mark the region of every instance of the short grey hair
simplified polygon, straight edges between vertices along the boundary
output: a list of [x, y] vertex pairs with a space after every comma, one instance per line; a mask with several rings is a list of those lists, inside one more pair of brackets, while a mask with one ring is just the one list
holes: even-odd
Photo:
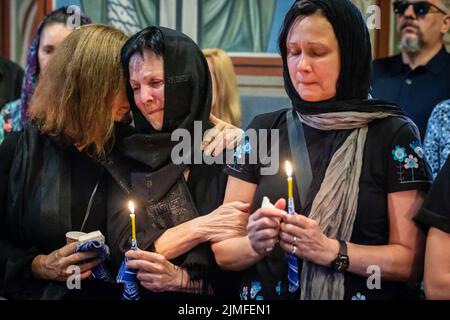
[[441, 0], [442, 4], [444, 5], [446, 10], [449, 15], [450, 13], [450, 0]]

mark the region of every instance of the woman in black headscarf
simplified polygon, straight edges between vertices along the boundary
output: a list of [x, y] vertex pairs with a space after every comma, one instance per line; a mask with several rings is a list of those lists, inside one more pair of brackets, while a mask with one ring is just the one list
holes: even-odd
[[[258, 116], [249, 126], [253, 129], [279, 129], [280, 163], [289, 160], [294, 166], [294, 201], [297, 215], [286, 215], [284, 199], [279, 200], [273, 208], [260, 208], [263, 195], [273, 200], [287, 197], [286, 175], [282, 169], [274, 176], [261, 175], [262, 164], [245, 164], [228, 166], [229, 179], [226, 191], [225, 201], [253, 202], [246, 236], [228, 240], [212, 245], [219, 266], [232, 270], [247, 270], [241, 285], [240, 296], [244, 299], [386, 299], [403, 297], [406, 281], [417, 280], [422, 272], [423, 236], [411, 219], [423, 200], [422, 191], [430, 187], [430, 176], [415, 125], [394, 104], [368, 99], [371, 76], [371, 45], [365, 22], [357, 8], [349, 0], [300, 0], [295, 3], [287, 14], [280, 34], [279, 45], [283, 62], [285, 87], [292, 103], [292, 109]], [[294, 269], [298, 258], [298, 276]], [[258, 147], [266, 141], [258, 140]], [[270, 153], [277, 153], [273, 145]], [[285, 253], [290, 253], [289, 263]], [[251, 145], [251, 150], [257, 150], [256, 146]]]
[[[137, 276], [144, 288], [154, 291], [172, 291], [208, 294], [215, 267], [214, 259], [208, 243], [244, 234], [248, 218], [248, 205], [238, 202], [221, 206], [226, 183], [226, 178], [221, 165], [206, 165], [203, 161], [200, 145], [204, 131], [211, 127], [208, 121], [211, 109], [211, 82], [207, 63], [201, 51], [190, 38], [176, 31], [164, 28], [149, 27], [131, 37], [122, 50], [122, 63], [136, 131], [117, 143], [115, 165], [124, 169], [124, 175], [116, 178], [119, 182], [110, 198], [110, 244], [120, 258], [130, 247], [131, 227], [126, 205], [130, 198], [136, 202], [137, 245], [146, 251], [128, 252], [128, 267], [139, 270]], [[179, 133], [187, 135], [182, 143], [187, 147], [182, 156], [186, 160], [202, 160], [193, 164], [181, 163], [176, 141], [171, 139], [175, 130]]]

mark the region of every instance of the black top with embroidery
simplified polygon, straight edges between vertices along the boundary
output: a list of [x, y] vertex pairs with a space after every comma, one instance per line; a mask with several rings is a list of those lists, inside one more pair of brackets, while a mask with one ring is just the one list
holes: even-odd
[[[387, 193], [418, 189], [427, 190], [431, 183], [431, 175], [429, 167], [423, 159], [423, 151], [416, 128], [407, 117], [392, 117], [385, 119], [373, 121], [369, 126], [364, 152], [357, 212], [350, 242], [363, 245], [387, 245], [389, 240], [389, 229]], [[287, 198], [287, 186], [284, 162], [291, 159], [286, 122], [286, 109], [256, 117], [249, 126], [249, 129], [279, 129], [280, 150], [279, 159], [280, 167], [276, 175], [261, 175], [260, 169], [268, 167], [265, 155], [258, 155], [257, 164], [238, 164], [239, 158], [245, 157], [248, 161], [257, 149], [248, 138], [237, 148], [234, 165], [229, 165], [226, 170], [229, 175], [258, 185], [252, 204], [252, 212], [259, 208], [263, 197], [267, 196], [273, 202], [280, 198]], [[246, 271], [241, 284], [240, 294], [242, 299], [296, 299], [300, 294], [292, 295], [288, 293], [287, 272], [287, 258], [278, 245], [265, 259]], [[304, 125], [305, 136], [314, 179], [323, 180], [324, 174], [319, 175], [315, 169], [328, 164], [339, 145], [332, 146], [329, 141], [347, 136], [351, 131], [322, 131]], [[382, 281], [380, 290], [368, 290], [367, 279], [351, 273], [345, 273], [345, 299], [393, 299], [403, 297], [406, 293], [406, 287], [403, 283]], [[318, 187], [311, 187], [304, 211], [308, 216], [314, 198], [318, 191]], [[300, 207], [294, 178], [294, 200], [296, 208]], [[320, 186], [320, 183], [313, 183], [312, 186]], [[261, 139], [257, 143], [261, 147]]]
[[425, 227], [434, 227], [442, 231], [450, 234], [450, 157], [448, 157], [443, 167], [439, 173], [430, 191], [425, 200], [422, 208], [415, 218], [416, 221]]

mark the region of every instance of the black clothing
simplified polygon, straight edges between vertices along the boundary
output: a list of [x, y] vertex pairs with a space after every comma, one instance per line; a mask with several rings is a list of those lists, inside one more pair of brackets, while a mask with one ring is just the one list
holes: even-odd
[[21, 67], [10, 61], [0, 56], [0, 111], [7, 102], [13, 101], [20, 98], [21, 91], [21, 87], [23, 75], [23, 71]]
[[446, 233], [450, 233], [450, 156], [437, 176], [437, 177], [432, 187], [425, 200], [422, 208], [414, 220], [427, 229], [431, 227], [437, 228]]
[[[88, 204], [92, 195], [92, 205], [85, 225], [82, 231], [88, 232], [99, 230], [106, 235], [106, 212], [107, 172], [96, 161], [74, 147], [64, 145], [54, 138], [41, 134], [33, 123], [28, 123], [23, 133], [13, 133], [0, 146], [0, 192], [0, 285], [1, 295], [13, 299], [63, 299], [67, 291], [65, 283], [37, 280], [31, 275], [31, 262], [38, 254], [48, 254], [66, 244], [65, 232], [79, 230], [87, 213]], [[68, 296], [82, 296], [88, 292], [82, 290], [76, 293], [72, 292]], [[113, 297], [99, 291], [99, 298]], [[94, 195], [93, 190], [98, 181], [98, 189]], [[94, 284], [91, 288], [97, 288]]]
[[[418, 140], [417, 130], [407, 117], [391, 117], [386, 119], [373, 121], [370, 125], [365, 146], [363, 163], [359, 186], [358, 207], [352, 235], [351, 242], [364, 245], [387, 245], [389, 238], [389, 229], [387, 199], [388, 193], [417, 189], [427, 190], [431, 183], [430, 171], [424, 160], [422, 150], [412, 148]], [[289, 299], [297, 297], [289, 294], [287, 278], [287, 260], [279, 246], [268, 257], [247, 271], [241, 284], [241, 296], [248, 290], [261, 287], [260, 297], [266, 299]], [[321, 185], [325, 172], [320, 169], [326, 168], [339, 145], [329, 144], [329, 140], [343, 140], [352, 130], [334, 131], [322, 131], [303, 125], [313, 174], [313, 180], [304, 213], [308, 217], [314, 199]], [[255, 165], [231, 165], [226, 169], [229, 175], [258, 185], [252, 205], [251, 213], [261, 206], [262, 198], [266, 195], [273, 203], [280, 198], [287, 198], [287, 185], [285, 172], [281, 168], [275, 176], [265, 176], [260, 174], [261, 162]], [[368, 299], [391, 299], [403, 297], [406, 288], [403, 283], [382, 281], [381, 290], [368, 290], [365, 278], [349, 273], [345, 273], [345, 299], [350, 299], [358, 294], [363, 295]], [[257, 129], [280, 129], [280, 164], [287, 160], [293, 162], [289, 146], [286, 122], [286, 109], [256, 117], [248, 128]], [[404, 161], [411, 154], [419, 167], [412, 169], [404, 169]], [[296, 184], [294, 182], [294, 199], [296, 208], [300, 208]], [[404, 148], [404, 155], [394, 153], [399, 148]], [[256, 153], [256, 148], [252, 148]]]
[[[186, 221], [211, 212], [222, 204], [226, 182], [226, 177], [222, 170], [222, 165], [207, 165], [203, 162], [191, 164], [186, 163], [176, 164], [172, 162], [171, 154], [177, 142], [171, 141], [171, 136], [175, 129], [184, 129], [190, 135], [186, 144], [191, 149], [183, 151], [184, 159], [193, 160], [199, 156], [203, 159], [200, 147], [203, 132], [211, 127], [208, 122], [211, 108], [211, 81], [207, 63], [201, 51], [191, 39], [176, 31], [164, 28], [150, 27], [130, 38], [122, 50], [122, 63], [127, 78], [129, 59], [142, 32], [159, 29], [162, 34], [164, 66], [164, 120], [162, 130], [158, 131], [154, 129], [141, 113], [135, 104], [132, 91], [127, 81], [128, 97], [132, 108], [136, 131], [117, 143], [113, 157], [115, 164], [125, 172], [126, 182], [115, 186], [109, 200], [109, 232], [113, 248], [119, 255], [130, 249], [131, 227], [126, 205], [130, 197], [137, 202], [136, 221], [138, 247], [153, 251], [153, 244], [166, 230]], [[205, 294], [209, 284], [217, 277], [217, 269], [209, 243], [203, 243], [177, 258], [171, 262], [186, 269], [192, 280], [203, 280]], [[191, 172], [186, 183], [183, 174], [187, 168]], [[201, 130], [194, 131], [194, 121], [202, 126]], [[166, 292], [165, 296], [173, 294]]]
[[408, 65], [403, 63], [401, 55], [375, 60], [373, 65], [374, 71], [373, 91], [372, 92], [374, 98], [386, 100], [398, 104], [417, 125], [423, 140], [427, 127], [427, 123], [431, 113], [437, 104], [450, 98], [450, 53], [448, 53], [444, 47], [424, 66], [420, 66], [413, 70]]

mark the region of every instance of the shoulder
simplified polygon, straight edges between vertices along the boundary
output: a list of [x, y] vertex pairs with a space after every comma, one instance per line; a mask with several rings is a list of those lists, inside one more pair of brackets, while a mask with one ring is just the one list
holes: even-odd
[[0, 57], [0, 68], [6, 73], [22, 73], [23, 71], [21, 67], [15, 63], [2, 57]]
[[259, 115], [254, 118], [250, 123], [247, 129], [274, 129], [278, 128], [284, 123], [285, 123], [286, 114], [289, 109], [285, 108], [287, 109], [283, 109], [276, 111]]
[[[434, 109], [432, 113], [431, 117], [442, 118], [440, 117], [444, 118], [446, 116], [450, 115], [450, 100], [446, 100], [438, 104]], [[447, 116], [447, 121], [449, 121], [450, 119], [449, 120]]]
[[373, 63], [374, 71], [379, 70], [389, 70], [392, 66], [397, 65], [397, 64], [402, 62], [401, 59], [400, 55], [397, 55], [389, 57], [373, 60], [375, 61]]
[[409, 117], [405, 116], [393, 116], [382, 119], [377, 120], [372, 122], [369, 127], [369, 130], [376, 134], [381, 134], [384, 136], [392, 139], [401, 132], [406, 131], [410, 132], [415, 135], [419, 133], [416, 125], [414, 123]]

